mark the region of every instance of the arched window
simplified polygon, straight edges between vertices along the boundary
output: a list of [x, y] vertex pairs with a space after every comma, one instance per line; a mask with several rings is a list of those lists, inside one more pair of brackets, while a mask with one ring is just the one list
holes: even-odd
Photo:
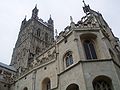
[[42, 90], [50, 90], [51, 88], [51, 83], [49, 78], [47, 78], [43, 80], [42, 85]]
[[28, 88], [26, 87], [22, 90], [28, 90]]
[[93, 85], [94, 90], [113, 90], [111, 79], [105, 76], [101, 76], [97, 77], [95, 80], [94, 78]]
[[71, 84], [65, 89], [68, 90], [79, 90], [79, 86], [76, 84]]
[[40, 38], [41, 30], [39, 29], [37, 29], [37, 36], [39, 36]]
[[73, 52], [69, 51], [65, 54], [64, 58], [66, 66], [67, 67], [73, 64], [73, 60], [72, 53]]
[[86, 56], [87, 59], [97, 59], [96, 51], [95, 50], [93, 42], [90, 40], [84, 40], [83, 44]]

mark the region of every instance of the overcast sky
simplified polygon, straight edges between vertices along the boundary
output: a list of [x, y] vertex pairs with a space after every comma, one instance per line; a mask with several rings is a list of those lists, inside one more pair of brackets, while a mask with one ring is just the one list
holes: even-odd
[[[39, 17], [46, 21], [49, 19], [50, 13], [54, 21], [55, 27], [59, 32], [63, 30], [65, 27], [69, 25], [70, 21], [70, 16], [72, 16], [74, 21], [75, 22], [76, 22], [81, 19], [81, 17], [85, 15], [83, 12], [82, 7], [83, 5], [82, 0], [0, 0], [1, 1], [0, 4], [0, 62], [2, 62], [6, 64], [10, 64], [12, 54], [15, 43], [17, 39], [18, 34], [20, 29], [21, 22], [24, 18], [26, 14], [27, 16], [27, 20], [32, 17], [31, 16], [32, 10], [35, 7], [36, 3], [39, 10]], [[86, 4], [89, 4], [91, 8], [92, 9], [98, 11], [102, 14], [104, 18], [112, 29], [112, 30], [115, 35], [116, 36], [120, 38], [120, 29], [119, 31], [120, 21], [120, 0], [85, 0]]]

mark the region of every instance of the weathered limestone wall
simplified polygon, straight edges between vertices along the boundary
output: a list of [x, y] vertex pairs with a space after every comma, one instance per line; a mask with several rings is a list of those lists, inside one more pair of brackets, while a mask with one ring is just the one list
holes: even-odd
[[97, 62], [89, 62], [83, 63], [83, 71], [85, 79], [86, 85], [86, 86], [89, 90], [93, 90], [93, 88], [92, 83], [94, 79], [98, 76], [105, 76], [109, 77], [112, 81], [113, 86], [114, 90], [119, 90], [120, 84], [120, 82], [116, 72], [114, 68], [113, 62], [111, 61], [97, 61], [99, 62], [95, 61]]

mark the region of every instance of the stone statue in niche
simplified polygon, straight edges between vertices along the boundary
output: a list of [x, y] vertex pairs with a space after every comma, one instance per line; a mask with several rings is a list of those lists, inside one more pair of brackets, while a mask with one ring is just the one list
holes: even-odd
[[34, 60], [32, 63], [33, 68], [36, 64], [37, 66], [37, 60]]

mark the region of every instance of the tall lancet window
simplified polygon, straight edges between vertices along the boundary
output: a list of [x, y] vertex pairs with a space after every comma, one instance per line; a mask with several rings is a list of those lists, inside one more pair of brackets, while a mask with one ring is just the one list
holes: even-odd
[[83, 43], [84, 48], [87, 60], [88, 59], [97, 59], [96, 51], [95, 50], [94, 43], [90, 40], [85, 40]]

